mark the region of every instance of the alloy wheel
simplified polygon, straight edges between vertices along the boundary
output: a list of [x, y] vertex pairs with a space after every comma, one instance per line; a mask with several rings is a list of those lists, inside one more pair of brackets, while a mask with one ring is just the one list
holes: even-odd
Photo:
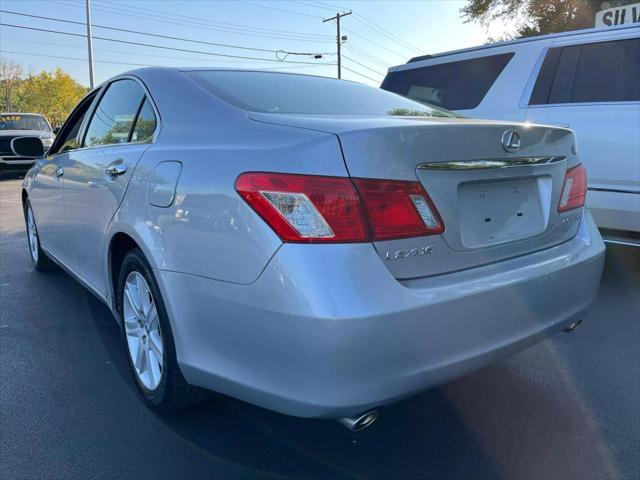
[[128, 274], [125, 282], [123, 298], [123, 318], [129, 354], [137, 376], [142, 385], [149, 390], [155, 390], [160, 383], [164, 366], [163, 357], [164, 346], [156, 304], [148, 284], [143, 276], [135, 270]]
[[30, 253], [33, 261], [36, 265], [38, 261], [38, 250], [39, 244], [38, 237], [33, 214], [30, 204], [27, 208], [27, 230], [29, 243]]

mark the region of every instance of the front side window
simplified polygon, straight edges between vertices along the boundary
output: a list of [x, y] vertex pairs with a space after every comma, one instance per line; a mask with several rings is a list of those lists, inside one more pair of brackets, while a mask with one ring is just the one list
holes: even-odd
[[515, 53], [494, 55], [391, 72], [386, 77], [381, 86], [385, 90], [391, 91], [415, 100], [439, 106], [451, 110], [463, 110], [476, 108], [484, 98]]
[[629, 39], [553, 48], [549, 49], [537, 78], [529, 104], [531, 105], [601, 102], [640, 101], [640, 38]]
[[95, 98], [97, 92], [96, 90], [83, 99], [70, 115], [60, 130], [48, 154], [52, 155], [66, 151], [76, 149], [80, 147], [79, 132], [84, 119], [91, 105]]
[[124, 79], [113, 82], [100, 100], [93, 114], [85, 135], [84, 145], [88, 147], [106, 145], [120, 144], [128, 142], [133, 128], [136, 115], [145, 96], [143, 89], [133, 80]]
[[47, 131], [51, 131], [50, 125], [42, 115], [24, 114], [0, 114], [0, 131], [7, 130], [26, 130]]
[[80, 127], [84, 118], [86, 114], [86, 109], [70, 127], [68, 131], [66, 131], [63, 140], [61, 140], [59, 152], [62, 152], [79, 148], [79, 135]]

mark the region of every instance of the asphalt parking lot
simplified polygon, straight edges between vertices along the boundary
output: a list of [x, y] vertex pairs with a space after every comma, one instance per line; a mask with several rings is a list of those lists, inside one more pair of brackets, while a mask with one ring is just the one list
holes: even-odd
[[31, 478], [416, 478], [583, 479], [640, 478], [640, 252], [624, 247], [609, 248], [601, 292], [577, 332], [559, 335], [495, 365], [382, 410], [380, 419], [372, 428], [353, 434], [336, 422], [291, 418], [219, 396], [193, 409], [163, 417], [152, 414], [140, 403], [128, 372], [118, 329], [108, 309], [63, 272], [40, 274], [33, 270], [29, 258], [19, 196], [20, 179], [0, 180], [0, 477], [8, 479]]

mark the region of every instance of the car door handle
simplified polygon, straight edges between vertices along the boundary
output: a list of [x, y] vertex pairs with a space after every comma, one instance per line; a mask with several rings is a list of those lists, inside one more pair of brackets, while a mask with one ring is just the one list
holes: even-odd
[[109, 175], [115, 176], [124, 174], [127, 170], [127, 165], [123, 163], [120, 160], [120, 163], [113, 163], [106, 167], [105, 172]]
[[56, 177], [60, 177], [63, 176], [64, 172], [64, 168], [62, 167], [60, 167], [55, 170], [55, 175]]

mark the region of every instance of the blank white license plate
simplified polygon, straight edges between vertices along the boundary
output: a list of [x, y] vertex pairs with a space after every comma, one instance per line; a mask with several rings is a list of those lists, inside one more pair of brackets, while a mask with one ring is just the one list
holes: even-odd
[[468, 248], [478, 248], [513, 241], [542, 233], [545, 229], [545, 217], [537, 180], [533, 179], [467, 184], [460, 185], [458, 191], [461, 239], [464, 246]]

